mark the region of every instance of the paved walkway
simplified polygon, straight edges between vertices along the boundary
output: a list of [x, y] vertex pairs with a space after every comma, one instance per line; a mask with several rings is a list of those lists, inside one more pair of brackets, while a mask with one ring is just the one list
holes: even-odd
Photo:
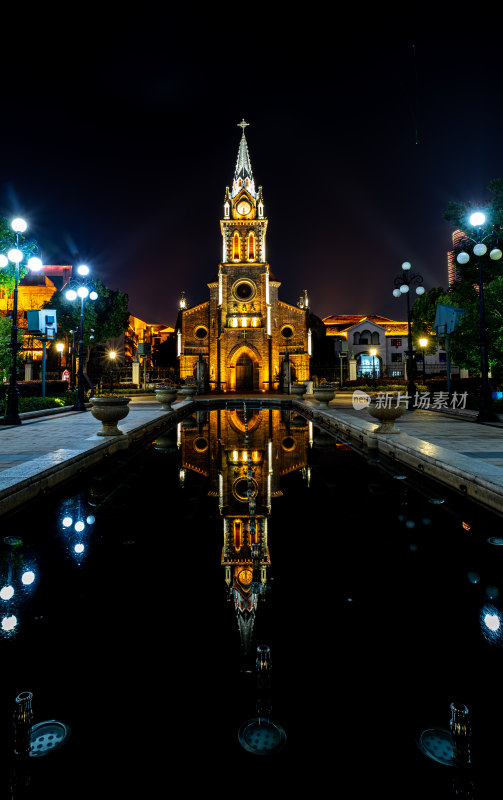
[[[475, 413], [465, 417], [427, 410], [416, 410], [402, 416], [396, 424], [407, 435], [421, 439], [463, 455], [492, 464], [503, 467], [503, 422], [484, 424], [475, 422]], [[341, 394], [330, 404], [330, 408], [341, 409], [357, 418], [373, 421], [364, 410], [354, 410], [350, 395]]]
[[[398, 420], [401, 435], [375, 436], [376, 423], [365, 411], [352, 409], [351, 395], [340, 393], [325, 411], [312, 397], [298, 403], [292, 396], [273, 394], [275, 403], [282, 399], [292, 400], [313, 420], [323, 421], [340, 436], [358, 439], [369, 447], [376, 447], [406, 463], [458, 488], [468, 486], [467, 493], [487, 505], [503, 512], [503, 423], [481, 424], [472, 420], [433, 411], [418, 410], [406, 413]], [[87, 466], [143, 437], [155, 436], [169, 420], [169, 413], [163, 411], [153, 395], [135, 396], [130, 403], [130, 414], [118, 424], [126, 436], [104, 437], [96, 435], [101, 425], [89, 412], [65, 412], [49, 415], [24, 417], [21, 426], [0, 426], [0, 513], [10, 510], [75, 473], [77, 469]], [[173, 404], [176, 411], [181, 411], [190, 401]], [[254, 395], [253, 400], [268, 401], [269, 395]], [[243, 396], [225, 395], [226, 400], [234, 401]], [[214, 400], [215, 394], [197, 399]]]

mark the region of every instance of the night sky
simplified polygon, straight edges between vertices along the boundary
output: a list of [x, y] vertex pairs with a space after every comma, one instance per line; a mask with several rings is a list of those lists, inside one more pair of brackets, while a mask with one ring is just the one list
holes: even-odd
[[187, 12], [145, 7], [113, 20], [104, 19], [99, 7], [83, 6], [71, 17], [47, 14], [4, 21], [1, 94], [3, 113], [0, 155], [0, 215], [24, 215], [47, 263], [87, 263], [105, 284], [129, 293], [131, 313], [151, 323], [174, 324], [181, 289], [193, 305], [208, 298], [207, 282], [215, 275], [221, 253], [220, 227], [225, 188], [232, 183], [241, 131], [236, 125], [244, 117], [250, 124], [246, 133], [256, 185], [262, 185], [268, 222], [267, 255], [272, 271], [281, 282], [280, 299], [295, 304], [305, 288], [316, 315], [367, 313], [405, 319], [405, 300], [392, 298], [393, 281], [406, 259], [423, 275], [425, 288], [447, 284], [446, 256], [453, 228], [442, 219], [449, 200], [488, 201], [490, 179], [503, 177], [500, 47], [491, 43], [498, 21], [482, 14], [439, 16], [438, 7], [423, 5], [418, 13], [359, 12], [330, 20], [318, 10], [315, 17], [296, 16], [292, 6], [279, 6], [283, 18], [273, 15], [274, 7], [256, 3], [239, 11], [230, 4], [201, 15], [194, 6]]

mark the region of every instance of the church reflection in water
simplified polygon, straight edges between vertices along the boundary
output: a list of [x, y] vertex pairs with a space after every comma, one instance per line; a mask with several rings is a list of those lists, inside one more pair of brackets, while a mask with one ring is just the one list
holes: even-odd
[[308, 452], [309, 444], [312, 440], [312, 424], [288, 409], [278, 410], [259, 408], [247, 408], [244, 403], [241, 408], [200, 411], [178, 424], [178, 444], [181, 451], [181, 479], [187, 469], [209, 477], [210, 488], [209, 493], [217, 499], [223, 523], [223, 543], [221, 561], [224, 568], [228, 597], [234, 605], [242, 646], [245, 653], [251, 652], [253, 629], [259, 601], [266, 599], [268, 588], [268, 569], [271, 563], [269, 549], [269, 522], [274, 498], [281, 496], [281, 477], [299, 469], [309, 481]]

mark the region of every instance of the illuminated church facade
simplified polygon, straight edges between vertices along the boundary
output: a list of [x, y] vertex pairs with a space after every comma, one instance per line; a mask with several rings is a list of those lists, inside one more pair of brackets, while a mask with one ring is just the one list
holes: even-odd
[[177, 327], [180, 380], [197, 375], [198, 363], [204, 362], [205, 388], [214, 391], [274, 391], [280, 389], [285, 372], [285, 363], [289, 363], [289, 373], [292, 380], [308, 381], [311, 350], [311, 334], [309, 328], [309, 310], [307, 302], [294, 306], [279, 300], [278, 293], [281, 284], [272, 273], [266, 257], [266, 234], [268, 225], [261, 186], [255, 187], [245, 132], [247, 124], [244, 120], [239, 124], [242, 132], [232, 187], [226, 187], [223, 214], [220, 224], [222, 239], [222, 256], [217, 272], [208, 284], [210, 298], [202, 304], [180, 310]]

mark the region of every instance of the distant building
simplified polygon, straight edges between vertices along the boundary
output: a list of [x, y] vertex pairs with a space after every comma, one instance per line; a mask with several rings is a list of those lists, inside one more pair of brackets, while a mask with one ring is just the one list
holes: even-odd
[[[331, 338], [334, 342], [342, 340], [347, 342], [348, 358], [356, 362], [356, 377], [405, 377], [405, 363], [408, 346], [408, 322], [394, 320], [378, 315], [333, 315], [323, 319], [326, 329], [327, 338]], [[446, 351], [439, 346], [435, 354], [425, 356], [425, 374], [441, 374], [446, 372]], [[413, 343], [420, 372], [422, 369], [423, 353], [418, 343], [414, 339]]]
[[[19, 328], [27, 331], [28, 323], [28, 311], [41, 309], [45, 303], [49, 302], [55, 292], [64, 288], [71, 278], [72, 274], [72, 265], [44, 265], [43, 270], [39, 272], [29, 272], [19, 281], [18, 292], [18, 302], [17, 323]], [[25, 359], [31, 359], [36, 362], [42, 360], [43, 346], [41, 341], [30, 336], [24, 346], [23, 355]], [[0, 316], [12, 317], [14, 293], [9, 294], [0, 289]]]
[[465, 236], [464, 232], [456, 228], [452, 235], [452, 250], [448, 252], [447, 257], [448, 281], [448, 287], [450, 288], [459, 278], [456, 257], [454, 250]]

